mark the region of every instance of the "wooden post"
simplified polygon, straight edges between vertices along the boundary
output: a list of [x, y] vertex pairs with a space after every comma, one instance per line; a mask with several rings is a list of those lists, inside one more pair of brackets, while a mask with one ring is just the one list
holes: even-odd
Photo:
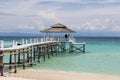
[[83, 52], [85, 52], [85, 43], [83, 43]]
[[0, 71], [2, 77], [3, 75], [3, 66], [4, 68], [3, 59], [3, 52], [1, 50], [0, 55]]
[[59, 44], [57, 42], [57, 52], [59, 55]]
[[16, 66], [17, 65], [16, 62], [16, 51], [14, 51], [14, 69], [15, 67], [14, 73], [18, 72], [17, 71]]
[[9, 68], [11, 71], [12, 67], [11, 68], [12, 60], [12, 51], [10, 51], [10, 55], [9, 62]]
[[18, 64], [20, 64], [20, 50], [18, 50]]
[[55, 52], [57, 56], [57, 47], [56, 43], [54, 43], [55, 48]]
[[51, 49], [51, 56], [53, 56], [53, 44], [52, 42]]
[[43, 45], [43, 59], [45, 62], [45, 54], [46, 50], [45, 52], [46, 45], [47, 44]]
[[30, 64], [32, 67], [32, 55], [33, 47], [31, 47], [30, 52]]
[[33, 59], [35, 62], [36, 56], [36, 46], [34, 46], [33, 49]]
[[66, 42], [64, 42], [64, 51], [66, 51]]
[[62, 47], [61, 51], [64, 52], [66, 50], [65, 47], [65, 42], [61, 42], [61, 49]]
[[72, 51], [72, 43], [70, 41], [69, 46], [70, 44], [69, 49], [69, 53], [73, 52]]
[[65, 50], [65, 42], [62, 42], [62, 52], [66, 51]]
[[60, 53], [60, 43], [58, 41], [58, 53]]
[[3, 65], [1, 64], [0, 68], [1, 76], [3, 76]]
[[50, 51], [49, 53], [50, 49], [50, 44], [47, 44], [47, 49], [48, 59], [50, 59]]
[[37, 50], [38, 56], [38, 63], [40, 63], [40, 59], [41, 47], [39, 45]]
[[[3, 60], [3, 51], [0, 51], [0, 72], [2, 77], [3, 75], [3, 69], [4, 65]], [[4, 41], [2, 39], [0, 42], [0, 48], [4, 48]]]
[[29, 48], [27, 48], [27, 53], [26, 51], [27, 55], [27, 62], [29, 62]]
[[23, 48], [23, 69], [25, 69], [25, 52]]

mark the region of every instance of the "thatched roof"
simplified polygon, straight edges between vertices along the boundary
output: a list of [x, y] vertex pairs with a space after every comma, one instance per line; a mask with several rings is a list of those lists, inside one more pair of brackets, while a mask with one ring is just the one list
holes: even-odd
[[76, 32], [66, 27], [65, 25], [59, 23], [57, 24], [56, 24], [52, 26], [51, 27], [51, 28], [46, 29], [40, 32], [49, 33], [72, 33]]

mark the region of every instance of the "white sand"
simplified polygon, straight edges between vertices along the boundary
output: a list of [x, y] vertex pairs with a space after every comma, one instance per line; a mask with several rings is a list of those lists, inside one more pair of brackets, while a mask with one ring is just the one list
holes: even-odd
[[[87, 73], [78, 73], [70, 72], [60, 71], [56, 71], [42, 70], [18, 70], [17, 74], [13, 73], [8, 74], [9, 77], [14, 77], [28, 79], [35, 80], [120, 80], [120, 76], [114, 76], [106, 75], [102, 75]], [[11, 79], [7, 79], [5, 80], [9, 80]], [[12, 80], [16, 80], [16, 79], [12, 79]], [[17, 79], [17, 80], [21, 80], [19, 79]], [[22, 80], [24, 79], [21, 79]]]
[[28, 79], [20, 78], [8, 77], [0, 77], [0, 80], [34, 80], [32, 79]]

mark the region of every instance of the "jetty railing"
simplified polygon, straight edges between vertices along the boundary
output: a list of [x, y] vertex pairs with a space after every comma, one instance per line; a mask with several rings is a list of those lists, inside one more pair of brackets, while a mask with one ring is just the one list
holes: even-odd
[[[24, 70], [25, 68], [26, 63], [30, 65], [31, 66], [33, 66], [34, 61], [38, 61], [39, 64], [40, 62], [41, 57], [42, 55], [44, 62], [46, 59], [46, 55], [49, 59], [51, 55], [52, 57], [54, 53], [55, 54], [57, 55], [58, 53], [62, 53], [68, 51], [70, 53], [75, 52], [77, 50], [81, 52], [85, 52], [85, 43], [77, 43], [72, 39], [65, 41], [67, 40], [63, 40], [58, 38], [33, 38], [35, 39], [29, 38], [31, 39], [22, 39], [21, 41], [13, 40], [12, 43], [8, 44], [10, 46], [5, 47], [4, 42], [2, 39], [0, 42], [0, 70], [1, 76], [3, 76], [3, 72], [4, 66], [9, 66], [10, 71], [11, 70], [13, 66], [14, 67], [14, 71], [16, 74], [17, 70], [17, 66], [22, 65]], [[4, 54], [9, 54], [9, 63], [4, 63], [3, 60]], [[69, 44], [69, 47], [66, 47], [66, 44]], [[76, 45], [78, 46], [80, 47], [76, 47]]]

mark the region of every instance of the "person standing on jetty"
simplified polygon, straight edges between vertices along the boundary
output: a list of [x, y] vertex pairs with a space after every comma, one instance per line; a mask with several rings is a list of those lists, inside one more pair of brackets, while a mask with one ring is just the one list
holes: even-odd
[[70, 34], [65, 34], [65, 40], [68, 41], [70, 36]]

